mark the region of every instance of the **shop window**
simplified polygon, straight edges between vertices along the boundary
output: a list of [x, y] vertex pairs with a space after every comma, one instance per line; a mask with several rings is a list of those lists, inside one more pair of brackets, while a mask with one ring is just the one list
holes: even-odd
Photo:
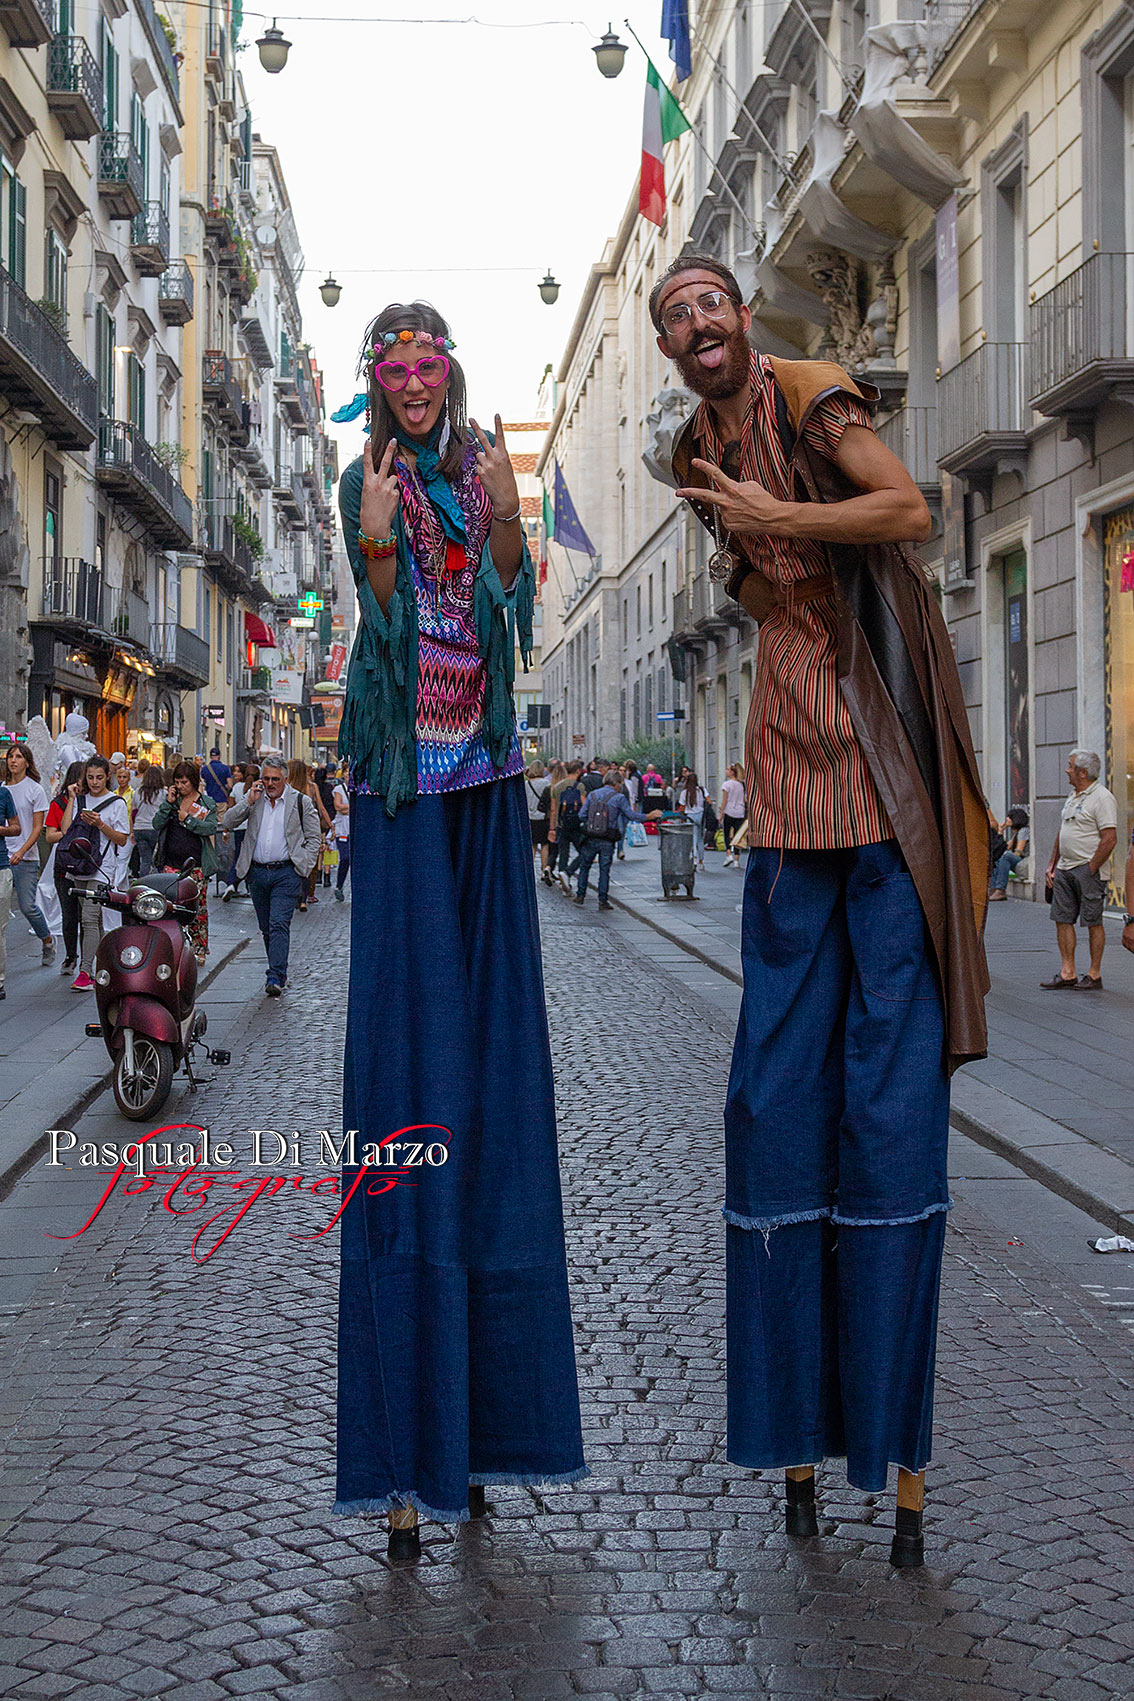
[[1116, 908], [1125, 909], [1124, 878], [1126, 849], [1134, 829], [1134, 508], [1111, 517], [1104, 531], [1106, 586], [1104, 629], [1106, 733], [1104, 781], [1116, 797], [1118, 809], [1118, 847], [1113, 859], [1109, 899]]

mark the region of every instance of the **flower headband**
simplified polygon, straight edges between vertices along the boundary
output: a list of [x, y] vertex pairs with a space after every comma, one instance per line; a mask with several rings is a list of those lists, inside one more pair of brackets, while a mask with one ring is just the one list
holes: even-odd
[[372, 352], [376, 359], [382, 355], [384, 350], [399, 342], [406, 343], [415, 341], [420, 345], [433, 347], [439, 351], [447, 353], [455, 347], [453, 341], [442, 335], [435, 336], [425, 331], [404, 329], [400, 331], [390, 331], [382, 334], [380, 340], [373, 345]]

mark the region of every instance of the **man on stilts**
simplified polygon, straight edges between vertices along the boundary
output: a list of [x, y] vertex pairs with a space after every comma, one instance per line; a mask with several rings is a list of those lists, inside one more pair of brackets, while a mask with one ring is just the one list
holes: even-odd
[[816, 1534], [814, 1466], [845, 1455], [849, 1482], [870, 1493], [885, 1489], [889, 1464], [899, 1466], [894, 1565], [921, 1564], [924, 1469], [930, 1455], [937, 1312], [946, 1209], [949, 1076], [958, 1064], [985, 1054], [983, 925], [988, 873], [989, 825], [953, 652], [929, 579], [906, 545], [929, 536], [930, 514], [910, 475], [873, 433], [870, 409], [877, 392], [831, 363], [764, 358], [746, 341], [751, 319], [734, 276], [711, 256], [688, 255], [670, 264], [650, 295], [658, 346], [702, 400], [674, 443], [674, 478], [715, 541], [708, 570], [760, 625], [758, 661], [746, 738], [750, 844], [741, 939], [745, 987], [726, 1104], [728, 1458], [745, 1466], [785, 1469], [788, 1534]]

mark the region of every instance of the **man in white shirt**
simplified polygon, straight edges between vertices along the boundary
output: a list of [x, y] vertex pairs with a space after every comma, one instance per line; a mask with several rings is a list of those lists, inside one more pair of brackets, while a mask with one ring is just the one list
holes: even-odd
[[345, 901], [343, 888], [350, 869], [350, 807], [346, 781], [341, 779], [335, 786], [333, 792], [334, 812], [333, 829], [338, 859], [335, 893], [335, 899], [340, 902]]
[[305, 881], [317, 858], [321, 839], [321, 825], [314, 804], [287, 784], [287, 764], [281, 756], [269, 755], [261, 763], [261, 778], [253, 782], [242, 800], [226, 812], [225, 829], [235, 829], [247, 819], [248, 826], [236, 865], [237, 878], [246, 878], [269, 959], [265, 990], [268, 997], [280, 997], [287, 982], [291, 919], [303, 892]]
[[[1113, 794], [1100, 783], [1101, 762], [1097, 753], [1074, 749], [1069, 755], [1066, 772], [1072, 788], [1061, 813], [1061, 822], [1046, 875], [1052, 886], [1051, 915], [1056, 926], [1062, 966], [1058, 975], [1040, 985], [1049, 990], [1103, 990], [1100, 966], [1106, 941], [1102, 919], [1105, 887], [1110, 871], [1110, 860], [1117, 841], [1117, 805]], [[1090, 965], [1088, 973], [1078, 979], [1075, 964], [1075, 922], [1089, 929]]]

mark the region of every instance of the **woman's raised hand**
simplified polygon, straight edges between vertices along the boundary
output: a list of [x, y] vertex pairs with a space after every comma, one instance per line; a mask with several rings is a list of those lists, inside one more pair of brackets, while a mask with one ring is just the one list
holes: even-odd
[[505, 441], [501, 418], [498, 413], [495, 417], [495, 442], [491, 443], [474, 418], [469, 423], [479, 446], [477, 452], [477, 475], [490, 500], [497, 519], [507, 520], [514, 516], [520, 505], [515, 475]]
[[386, 538], [391, 534], [400, 499], [399, 483], [393, 469], [393, 460], [397, 445], [395, 439], [390, 439], [376, 470], [373, 459], [375, 448], [373, 441], [367, 438], [363, 451], [363, 486], [360, 510], [360, 531], [370, 538]]

